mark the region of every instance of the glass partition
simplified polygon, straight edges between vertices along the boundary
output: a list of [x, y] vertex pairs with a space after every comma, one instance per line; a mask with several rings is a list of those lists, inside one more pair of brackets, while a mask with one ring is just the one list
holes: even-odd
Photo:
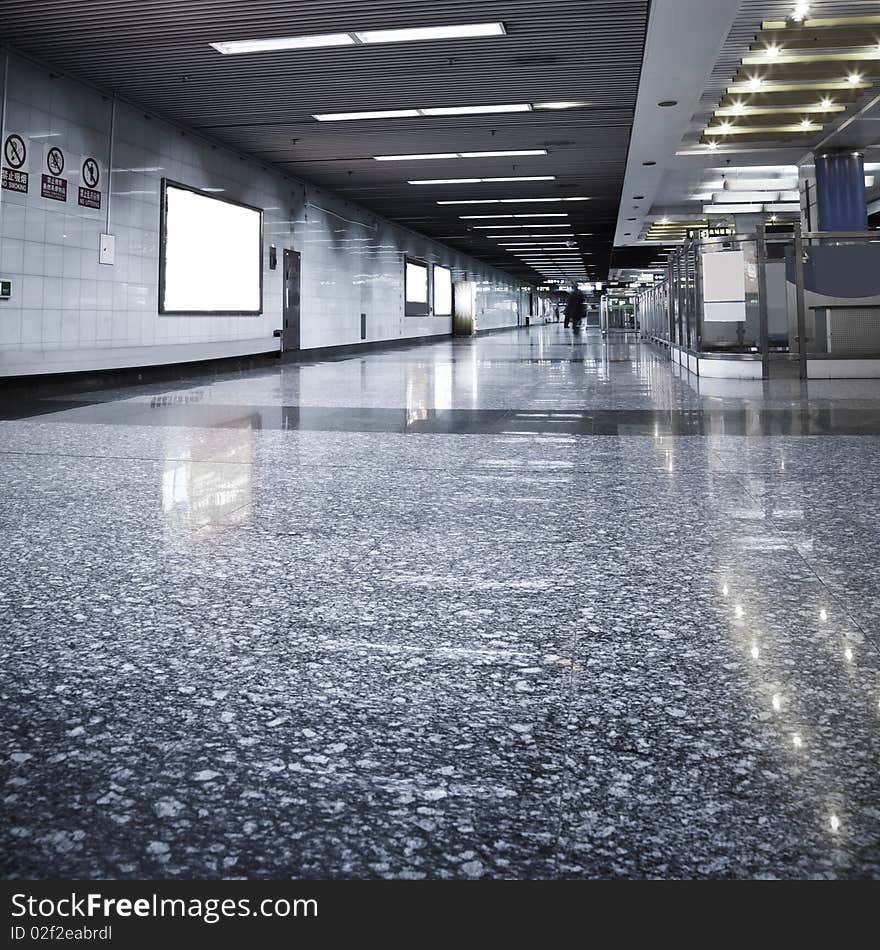
[[[679, 348], [707, 358], [761, 359], [764, 377], [777, 374], [822, 376], [833, 372], [828, 360], [880, 359], [880, 232], [802, 234], [796, 223], [790, 231], [766, 230], [762, 224], [754, 234], [736, 234], [687, 240], [670, 255], [666, 278], [641, 292], [636, 309], [642, 336], [654, 342]], [[856, 370], [837, 367], [833, 370], [850, 376]], [[609, 320], [626, 320], [626, 314], [613, 318], [609, 308]]]

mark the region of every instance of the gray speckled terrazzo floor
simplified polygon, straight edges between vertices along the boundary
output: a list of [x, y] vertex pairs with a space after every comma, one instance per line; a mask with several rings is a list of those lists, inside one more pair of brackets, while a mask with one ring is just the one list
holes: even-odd
[[[0, 424], [0, 731], [2, 735], [0, 865], [4, 877], [406, 877], [879, 877], [880, 855], [880, 383], [874, 381], [699, 385], [638, 344], [571, 337], [554, 326], [303, 366], [292, 364], [173, 385], [156, 384], [51, 397]], [[197, 413], [156, 417], [170, 406], [200, 407]]]

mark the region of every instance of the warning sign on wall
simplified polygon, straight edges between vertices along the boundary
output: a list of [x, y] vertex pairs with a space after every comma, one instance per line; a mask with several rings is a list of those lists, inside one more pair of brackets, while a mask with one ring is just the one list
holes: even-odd
[[62, 149], [56, 146], [49, 146], [45, 152], [45, 166], [48, 172], [41, 175], [41, 197], [64, 202], [67, 202], [67, 179], [60, 177], [65, 168], [65, 159]]
[[29, 185], [29, 173], [9, 168], [4, 166], [2, 169], [2, 188], [8, 190], [27, 194]]
[[16, 133], [11, 133], [4, 139], [3, 146], [2, 189], [23, 193], [28, 193], [29, 175], [26, 171], [28, 152], [24, 138]]
[[60, 176], [64, 170], [65, 164], [64, 156], [62, 150], [56, 146], [48, 147], [46, 154], [46, 165], [48, 170], [52, 176]]
[[89, 189], [96, 189], [99, 183], [100, 177], [100, 168], [97, 160], [92, 157], [85, 157], [82, 163], [82, 180], [84, 185]]
[[98, 189], [100, 178], [100, 165], [96, 159], [90, 156], [83, 159], [81, 169], [81, 178], [83, 185], [78, 188], [78, 205], [88, 208], [101, 209], [101, 193]]
[[65, 202], [67, 201], [67, 180], [50, 175], [42, 174], [41, 179], [41, 193], [42, 197]]
[[80, 186], [78, 190], [78, 204], [86, 208], [101, 209], [101, 192], [92, 189], [86, 188]]

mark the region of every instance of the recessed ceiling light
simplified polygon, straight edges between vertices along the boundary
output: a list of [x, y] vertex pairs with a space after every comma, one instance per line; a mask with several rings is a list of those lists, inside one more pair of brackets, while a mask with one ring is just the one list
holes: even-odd
[[[493, 234], [483, 236], [488, 239], [502, 241], [514, 239], [518, 240], [522, 239], [547, 237], [548, 235], [525, 233], [519, 234]], [[562, 233], [558, 234], [549, 235], [549, 237], [575, 237], [574, 233]]]
[[319, 121], [349, 121], [373, 119], [394, 118], [419, 117], [420, 111], [413, 109], [403, 109], [399, 110], [382, 110], [363, 112], [315, 114], [312, 117]]
[[312, 117], [319, 121], [350, 121], [385, 118], [399, 118], [453, 115], [523, 112], [531, 111], [531, 105], [527, 103], [514, 104], [471, 106], [436, 107], [413, 109], [387, 110], [359, 112], [325, 113], [315, 113]]
[[427, 154], [399, 155], [374, 156], [374, 160], [381, 161], [412, 160], [427, 160], [450, 159], [454, 159], [459, 157], [458, 153], [429, 153]]
[[439, 185], [448, 184], [481, 183], [507, 182], [520, 181], [548, 181], [555, 180], [555, 176], [525, 176], [515, 177], [511, 176], [510, 177], [478, 178], [440, 179], [416, 180], [409, 180], [407, 184], [414, 185]]
[[861, 82], [862, 78], [861, 74], [855, 73], [851, 73], [847, 78], [848, 83], [852, 85], [856, 85]]
[[401, 42], [415, 42], [425, 40], [434, 40], [489, 37], [505, 35], [506, 31], [503, 22], [489, 22], [488, 23], [470, 24], [429, 27], [403, 28], [354, 32], [352, 35], [360, 42], [367, 45], [371, 44]]
[[476, 106], [431, 107], [418, 110], [422, 114], [428, 116], [438, 116], [455, 115], [524, 112], [531, 111], [531, 105], [527, 103], [511, 104]]
[[349, 33], [336, 33], [305, 36], [219, 42], [215, 42], [208, 44], [224, 55], [258, 52], [262, 52], [297, 49], [306, 49], [357, 45], [354, 39]]
[[567, 213], [558, 213], [511, 214], [470, 215], [459, 216], [461, 220], [474, 220], [479, 219], [483, 220], [512, 219], [551, 218], [569, 217]]
[[780, 56], [782, 51], [781, 47], [776, 44], [771, 44], [765, 48], [765, 54], [768, 59], [775, 59]]
[[472, 226], [476, 229], [482, 230], [497, 229], [513, 229], [517, 228], [522, 229], [551, 228], [565, 228], [573, 226], [568, 223], [531, 223], [529, 224], [505, 224], [483, 225], [478, 225]]
[[582, 107], [589, 105], [589, 102], [579, 101], [557, 101], [553, 102], [533, 103], [534, 109], [542, 109], [561, 110]]
[[504, 35], [506, 31], [502, 22], [489, 23], [352, 32], [216, 42], [208, 44], [223, 54], [232, 54], [361, 45], [413, 41], [487, 37]]
[[439, 205], [480, 204], [521, 203], [550, 203], [584, 201], [591, 200], [587, 197], [537, 197], [533, 198], [495, 199], [472, 199], [444, 200], [435, 202]]
[[749, 80], [748, 85], [751, 89], [760, 89], [764, 84], [764, 80], [759, 77], [754, 77]]
[[717, 150], [718, 146], [719, 143], [717, 141], [713, 140], [708, 143], [707, 147], [711, 150]]
[[512, 150], [490, 151], [463, 152], [459, 154], [461, 158], [468, 158], [518, 156], [541, 156], [549, 154], [546, 149], [528, 149], [526, 150]]
[[425, 185], [448, 184], [481, 183], [481, 179], [477, 178], [461, 178], [457, 179], [418, 180], [407, 181], [409, 185]]
[[549, 154], [546, 149], [530, 149], [528, 150], [507, 150], [495, 151], [413, 154], [374, 156], [374, 160], [383, 161], [443, 160], [465, 158], [496, 157], [541, 156]]

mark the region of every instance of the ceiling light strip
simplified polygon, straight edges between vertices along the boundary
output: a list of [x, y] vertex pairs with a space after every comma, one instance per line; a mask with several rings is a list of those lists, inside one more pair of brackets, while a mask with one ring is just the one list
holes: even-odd
[[524, 150], [506, 150], [479, 152], [463, 152], [390, 155], [373, 156], [375, 161], [407, 161], [430, 160], [442, 160], [493, 157], [512, 157], [545, 156], [549, 153], [546, 149], [528, 149]]
[[407, 184], [414, 185], [435, 185], [458, 184], [487, 183], [502, 183], [521, 181], [552, 181], [556, 180], [556, 176], [507, 176], [503, 177], [471, 178], [447, 179], [408, 180]]
[[484, 23], [347, 32], [281, 37], [212, 42], [208, 44], [223, 55], [248, 53], [382, 44], [387, 43], [480, 38], [502, 36], [507, 33], [502, 21]]
[[316, 113], [311, 116], [318, 121], [352, 121], [387, 118], [406, 118], [440, 116], [529, 112], [533, 107], [528, 103], [511, 104], [483, 105], [444, 107], [434, 107], [356, 112], [326, 113]]

